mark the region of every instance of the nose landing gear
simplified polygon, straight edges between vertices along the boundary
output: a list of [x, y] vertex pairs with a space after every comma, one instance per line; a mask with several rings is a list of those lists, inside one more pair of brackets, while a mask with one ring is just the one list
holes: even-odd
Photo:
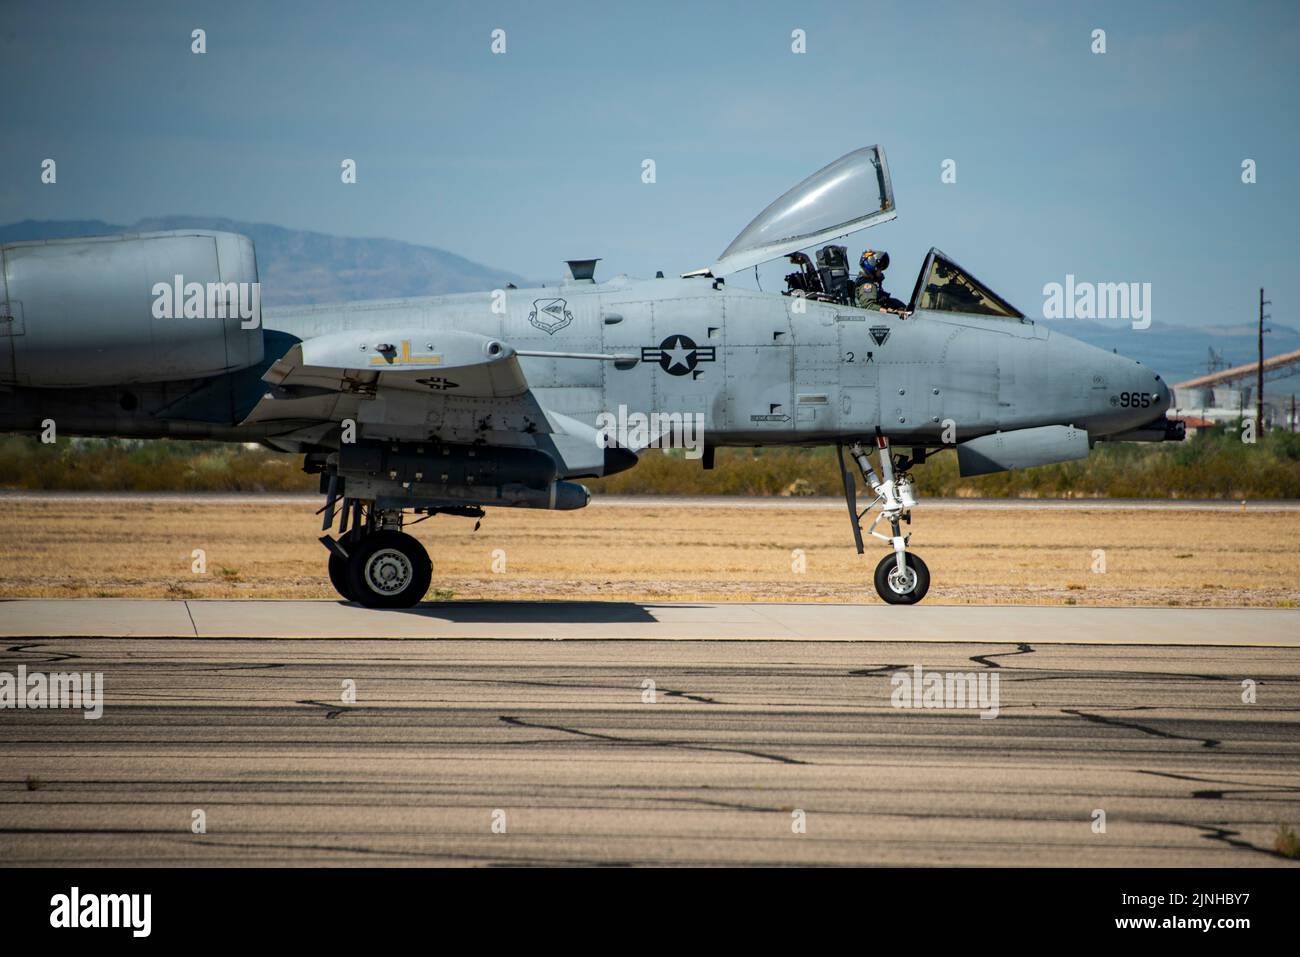
[[[845, 462], [843, 444], [837, 446], [845, 494], [858, 554], [865, 553], [860, 520], [876, 507], [881, 507], [868, 529], [870, 535], [891, 545], [893, 552], [879, 561], [874, 574], [874, 584], [880, 598], [889, 604], [913, 604], [922, 600], [928, 591], [930, 580], [928, 568], [919, 557], [906, 551], [911, 535], [901, 533], [901, 523], [910, 524], [912, 508], [917, 504], [909, 471], [912, 460], [904, 456], [894, 457], [887, 437], [877, 434], [876, 445], [879, 451], [880, 478], [870, 464], [868, 451], [857, 441], [848, 449], [867, 485], [875, 494], [875, 498], [860, 513], [857, 506], [856, 483]], [[889, 521], [891, 535], [884, 535], [875, 529], [883, 521]], [[922, 459], [925, 452], [913, 452]]]

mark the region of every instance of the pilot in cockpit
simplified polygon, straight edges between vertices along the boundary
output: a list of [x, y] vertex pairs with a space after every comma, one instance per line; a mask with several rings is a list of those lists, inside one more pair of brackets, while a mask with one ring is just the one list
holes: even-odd
[[885, 311], [902, 311], [906, 309], [905, 304], [889, 295], [883, 287], [884, 272], [888, 268], [890, 259], [887, 251], [864, 250], [860, 260], [861, 271], [855, 280], [855, 299], [857, 307]]

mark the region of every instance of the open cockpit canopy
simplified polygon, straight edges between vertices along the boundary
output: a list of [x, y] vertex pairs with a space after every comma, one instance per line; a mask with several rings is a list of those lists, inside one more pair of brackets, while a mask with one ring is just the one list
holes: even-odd
[[871, 146], [848, 153], [799, 183], [765, 208], [732, 242], [708, 271], [712, 276], [724, 276], [848, 234], [863, 228], [893, 219], [897, 216], [885, 155], [880, 146]]

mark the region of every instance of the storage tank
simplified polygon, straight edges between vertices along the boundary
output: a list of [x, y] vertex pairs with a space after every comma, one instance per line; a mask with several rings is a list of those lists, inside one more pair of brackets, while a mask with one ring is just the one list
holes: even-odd
[[1213, 392], [1213, 406], [1222, 409], [1242, 409], [1248, 400], [1248, 390], [1232, 387], [1214, 387]]
[[1209, 405], [1212, 394], [1210, 389], [1202, 387], [1180, 387], [1175, 389], [1175, 407], [1179, 409], [1202, 409]]

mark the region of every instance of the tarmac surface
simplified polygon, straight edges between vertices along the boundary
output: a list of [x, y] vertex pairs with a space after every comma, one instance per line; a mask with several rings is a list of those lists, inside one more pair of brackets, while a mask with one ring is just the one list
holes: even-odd
[[[104, 709], [97, 721], [74, 709], [0, 709], [0, 860], [12, 865], [501, 864], [745, 864], [1298, 866], [1272, 850], [1278, 825], [1300, 826], [1300, 613], [1288, 610], [527, 603], [429, 604], [409, 613], [372, 612], [335, 602], [147, 602], [87, 600], [0, 602], [0, 673], [102, 673]], [[933, 708], [901, 687], [922, 672], [973, 675], [986, 697]]]
[[922, 605], [902, 607], [873, 602], [858, 604], [760, 602], [756, 603], [587, 601], [468, 601], [426, 602], [407, 610], [377, 610], [335, 600], [0, 599], [0, 638], [61, 637], [330, 638], [412, 638], [746, 640], [870, 641], [901, 636], [913, 641], [994, 640], [1004, 642], [1280, 646], [1300, 647], [1300, 609]]

